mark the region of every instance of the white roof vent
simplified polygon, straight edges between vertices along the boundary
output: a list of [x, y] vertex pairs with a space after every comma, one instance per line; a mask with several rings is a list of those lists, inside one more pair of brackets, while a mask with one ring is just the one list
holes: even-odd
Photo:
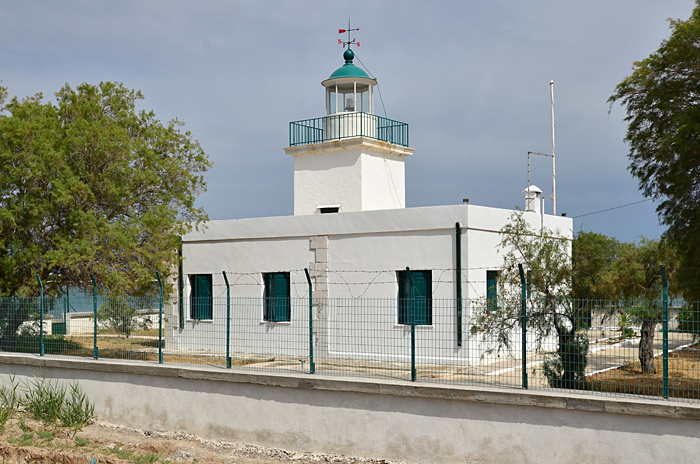
[[540, 213], [540, 202], [542, 191], [541, 189], [534, 185], [532, 185], [522, 191], [525, 193], [525, 212], [531, 212]]

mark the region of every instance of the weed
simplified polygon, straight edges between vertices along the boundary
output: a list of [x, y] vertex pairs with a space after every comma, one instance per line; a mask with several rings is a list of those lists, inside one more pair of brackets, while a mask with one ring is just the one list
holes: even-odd
[[149, 452], [148, 453], [135, 457], [134, 462], [136, 464], [149, 464], [157, 462], [160, 458], [160, 456], [156, 454]]
[[25, 383], [25, 393], [24, 406], [27, 412], [34, 418], [49, 424], [55, 424], [59, 418], [66, 394], [65, 388], [59, 385], [58, 381], [48, 381], [44, 378], [40, 379], [36, 379], [32, 382]]
[[57, 380], [51, 381], [41, 378], [25, 384], [25, 397], [23, 401], [25, 410], [33, 417], [45, 423], [55, 425], [59, 424], [68, 428], [75, 434], [94, 419], [94, 404], [90, 403], [86, 395], [82, 390], [77, 382], [70, 384], [68, 392], [65, 386], [59, 384]]
[[0, 389], [0, 430], [4, 430], [4, 427], [7, 422], [14, 414], [18, 410], [20, 403], [20, 398], [17, 392], [18, 385], [15, 381], [15, 376], [10, 375], [10, 384], [9, 388], [4, 384]]
[[26, 433], [27, 432], [29, 431], [24, 417], [20, 417], [19, 422], [19, 426], [22, 431]]
[[91, 404], [77, 382], [70, 385], [70, 392], [66, 396], [65, 401], [60, 410], [58, 417], [63, 425], [71, 430], [75, 433], [91, 422], [95, 418], [94, 409], [94, 404]]
[[54, 439], [55, 438], [53, 433], [49, 431], [39, 430], [36, 433], [38, 437], [48, 442]]
[[75, 443], [76, 447], [81, 447], [86, 446], [91, 442], [87, 439], [79, 438], [75, 438]]
[[8, 439], [8, 443], [16, 444], [20, 446], [33, 446], [34, 433], [30, 432], [24, 432], [21, 437], [17, 438], [12, 438]]

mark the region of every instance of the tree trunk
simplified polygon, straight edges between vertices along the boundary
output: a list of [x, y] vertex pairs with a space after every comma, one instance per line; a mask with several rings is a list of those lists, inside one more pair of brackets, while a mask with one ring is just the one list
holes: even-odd
[[653, 374], [657, 372], [654, 366], [653, 341], [654, 337], [654, 332], [657, 321], [644, 320], [642, 324], [640, 335], [639, 352], [639, 359], [641, 364], [642, 374]]

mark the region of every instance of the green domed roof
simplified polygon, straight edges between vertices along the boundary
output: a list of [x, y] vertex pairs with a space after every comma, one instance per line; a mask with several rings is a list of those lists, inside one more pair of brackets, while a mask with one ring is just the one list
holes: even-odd
[[353, 64], [354, 53], [351, 49], [347, 49], [344, 53], [343, 56], [345, 60], [345, 64], [333, 72], [328, 79], [323, 82], [333, 79], [342, 78], [359, 78], [368, 79], [376, 81], [376, 79], [371, 78], [366, 72]]

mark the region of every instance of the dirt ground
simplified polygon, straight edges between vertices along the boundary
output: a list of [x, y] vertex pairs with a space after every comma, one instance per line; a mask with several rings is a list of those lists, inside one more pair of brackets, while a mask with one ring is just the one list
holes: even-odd
[[351, 457], [329, 454], [296, 453], [253, 445], [203, 439], [183, 432], [174, 433], [134, 429], [101, 422], [95, 422], [73, 436], [65, 429], [56, 429], [28, 419], [10, 419], [0, 435], [0, 456], [3, 463], [52, 463], [71, 464], [170, 463], [255, 464], [286, 463], [326, 463], [357, 464], [362, 463], [389, 464], [389, 461]]

